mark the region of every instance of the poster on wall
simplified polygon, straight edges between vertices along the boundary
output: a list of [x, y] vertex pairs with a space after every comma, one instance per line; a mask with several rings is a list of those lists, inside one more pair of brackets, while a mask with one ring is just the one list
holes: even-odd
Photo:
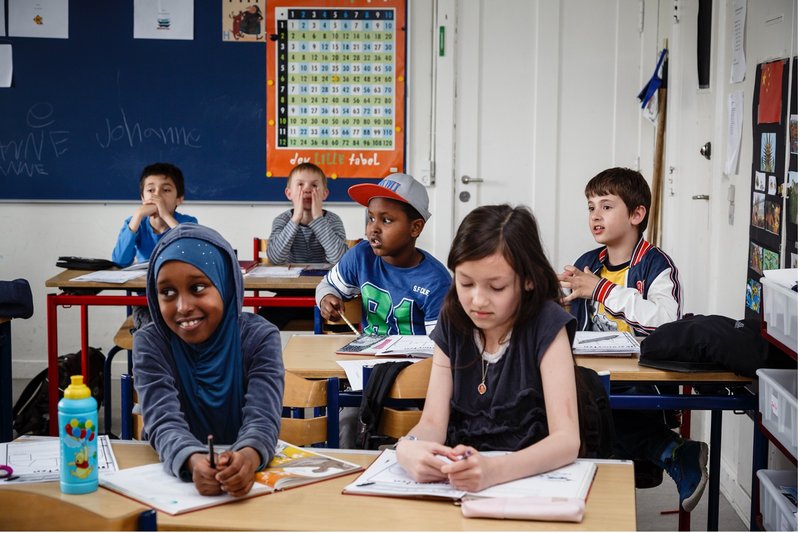
[[384, 0], [380, 2], [364, 0], [266, 0], [266, 18], [267, 35], [266, 172], [268, 178], [285, 178], [293, 167], [302, 162], [317, 164], [331, 178], [379, 179], [391, 173], [405, 171], [406, 115], [406, 5], [405, 0]]
[[259, 42], [264, 43], [266, 34], [264, 24], [265, 0], [222, 0], [222, 40], [226, 42]]
[[[760, 280], [764, 271], [781, 268], [782, 251], [789, 251], [784, 244], [790, 219], [786, 212], [788, 204], [785, 200], [785, 192], [792, 178], [787, 172], [786, 163], [788, 107], [790, 96], [788, 89], [789, 75], [789, 59], [782, 59], [757, 65], [756, 72], [753, 105], [753, 160], [751, 172], [751, 194], [747, 280], [745, 288], [745, 318], [761, 319], [762, 287]], [[795, 214], [795, 242], [796, 238], [796, 218]]]

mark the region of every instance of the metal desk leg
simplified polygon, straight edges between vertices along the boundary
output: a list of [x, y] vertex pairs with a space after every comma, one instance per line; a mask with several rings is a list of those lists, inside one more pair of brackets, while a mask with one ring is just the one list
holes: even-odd
[[718, 531], [720, 484], [720, 466], [722, 415], [722, 411], [718, 410], [711, 410], [711, 417], [709, 461], [708, 472], [709, 470], [708, 491], [708, 520], [707, 531]]
[[8, 442], [12, 440], [13, 434], [13, 415], [12, 411], [13, 397], [12, 388], [13, 384], [12, 379], [11, 327], [11, 321], [9, 320], [0, 324], [0, 442]]
[[56, 295], [52, 294], [47, 294], [47, 309], [48, 351], [48, 375], [49, 385], [48, 389], [49, 411], [50, 417], [49, 422], [50, 436], [58, 436], [57, 408], [58, 398], [58, 344], [57, 321], [57, 310]]

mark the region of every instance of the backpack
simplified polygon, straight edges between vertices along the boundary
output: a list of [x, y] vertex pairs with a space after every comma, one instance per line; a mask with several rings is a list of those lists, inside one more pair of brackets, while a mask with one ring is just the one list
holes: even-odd
[[[49, 388], [48, 369], [45, 368], [29, 381], [13, 408], [13, 427], [18, 435], [28, 434], [35, 435], [49, 435]], [[99, 407], [102, 403], [104, 395], [103, 380], [105, 357], [100, 350], [90, 347], [88, 361], [88, 386]], [[81, 374], [81, 351], [58, 356], [58, 378], [59, 400], [63, 395], [63, 390], [70, 384], [70, 376]]]
[[662, 369], [683, 372], [718, 371], [731, 371], [743, 376], [755, 377], [757, 368], [778, 368], [786, 366], [781, 355], [776, 358], [776, 351], [770, 349], [769, 343], [759, 334], [758, 325], [720, 315], [695, 315], [687, 314], [682, 319], [661, 325], [642, 341], [639, 365]]
[[576, 366], [576, 383], [579, 418], [579, 427], [581, 443], [578, 457], [585, 458], [602, 459], [612, 457], [615, 438], [615, 430], [609, 396], [599, 376], [594, 370], [580, 366]]
[[356, 445], [362, 449], [373, 449], [377, 450], [380, 445], [386, 444], [393, 440], [387, 436], [381, 435], [377, 433], [385, 401], [398, 373], [411, 364], [410, 360], [400, 362], [391, 362], [375, 365], [372, 370], [367, 384], [363, 392], [361, 403], [358, 414]]

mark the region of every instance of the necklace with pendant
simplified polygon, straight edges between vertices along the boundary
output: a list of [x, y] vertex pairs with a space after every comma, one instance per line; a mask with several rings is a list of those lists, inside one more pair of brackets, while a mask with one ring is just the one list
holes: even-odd
[[481, 381], [477, 388], [479, 394], [483, 396], [486, 392], [487, 388], [485, 383], [488, 371], [488, 365], [489, 365], [488, 361], [482, 358], [482, 374]]

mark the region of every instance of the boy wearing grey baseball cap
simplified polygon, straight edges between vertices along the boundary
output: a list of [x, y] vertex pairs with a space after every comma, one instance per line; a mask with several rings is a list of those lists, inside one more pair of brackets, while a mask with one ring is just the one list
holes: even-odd
[[339, 320], [343, 301], [361, 295], [363, 309], [361, 325], [363, 333], [376, 335], [397, 334], [428, 334], [436, 324], [443, 299], [451, 284], [451, 276], [446, 267], [429, 253], [416, 247], [416, 241], [430, 216], [426, 188], [409, 175], [395, 172], [376, 184], [371, 183], [354, 185], [347, 190], [350, 197], [368, 208], [366, 239], [349, 250], [320, 283], [316, 290], [316, 300], [324, 319]]

